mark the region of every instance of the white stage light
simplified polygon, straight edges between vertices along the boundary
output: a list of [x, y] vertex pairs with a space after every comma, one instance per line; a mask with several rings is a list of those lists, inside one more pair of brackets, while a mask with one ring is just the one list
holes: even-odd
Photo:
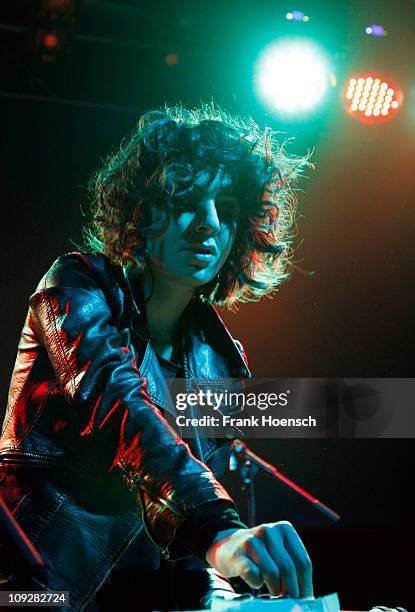
[[290, 118], [308, 114], [322, 102], [328, 87], [330, 78], [329, 62], [324, 53], [315, 43], [307, 39], [289, 37], [268, 45], [261, 54], [255, 66], [254, 75], [254, 86], [256, 94], [263, 104], [275, 115]]

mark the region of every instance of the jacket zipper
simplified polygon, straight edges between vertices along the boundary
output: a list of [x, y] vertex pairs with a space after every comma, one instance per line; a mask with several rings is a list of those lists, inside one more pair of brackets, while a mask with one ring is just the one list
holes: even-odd
[[116, 555], [112, 562], [107, 571], [96, 587], [94, 589], [92, 593], [88, 594], [80, 605], [79, 610], [81, 612], [96, 594], [100, 589], [119, 560], [129, 546], [142, 530], [143, 528], [143, 524], [141, 524], [138, 529], [136, 529], [132, 537], [129, 538], [127, 542], [123, 545]]
[[6, 464], [15, 464], [26, 465], [30, 464], [38, 466], [51, 466], [55, 467], [58, 466], [70, 468], [72, 464], [72, 460], [56, 456], [29, 451], [16, 450], [6, 451], [7, 452], [0, 453], [0, 463]]

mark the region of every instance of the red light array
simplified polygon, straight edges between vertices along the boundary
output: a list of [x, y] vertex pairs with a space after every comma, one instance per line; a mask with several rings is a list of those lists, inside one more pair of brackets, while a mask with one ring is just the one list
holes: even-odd
[[345, 96], [347, 101], [347, 111], [351, 114], [359, 115], [363, 118], [368, 119], [380, 119], [387, 118], [399, 109], [401, 104], [401, 97], [394, 87], [386, 80], [373, 76], [359, 77], [350, 78]]

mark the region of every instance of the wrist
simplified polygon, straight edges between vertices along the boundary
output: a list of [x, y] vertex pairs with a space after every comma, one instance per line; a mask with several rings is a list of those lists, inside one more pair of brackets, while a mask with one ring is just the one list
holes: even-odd
[[180, 524], [176, 532], [176, 536], [180, 542], [201, 560], [205, 563], [206, 557], [206, 552], [212, 543], [214, 539], [221, 531], [230, 530], [235, 531], [241, 528], [246, 528], [245, 524], [241, 522], [235, 508], [221, 501], [214, 501], [205, 504], [196, 509], [193, 513], [187, 520]]
[[234, 527], [223, 530], [219, 531], [213, 539], [210, 545], [207, 549], [205, 557], [206, 561], [211, 565], [212, 565], [211, 561], [210, 561], [212, 553], [214, 552], [218, 544], [224, 540], [231, 536], [236, 532], [242, 529]]

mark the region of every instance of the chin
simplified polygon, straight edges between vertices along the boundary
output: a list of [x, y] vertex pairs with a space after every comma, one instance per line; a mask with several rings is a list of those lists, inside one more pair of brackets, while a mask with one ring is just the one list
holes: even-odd
[[182, 285], [190, 286], [195, 288], [199, 288], [211, 282], [218, 272], [217, 268], [208, 270], [207, 268], [202, 268], [190, 270], [183, 271], [185, 270], [171, 270], [169, 275], [173, 279], [178, 283]]
[[217, 273], [216, 271], [215, 273], [203, 274], [194, 274], [192, 277], [192, 284], [196, 287], [201, 287], [211, 282]]
[[193, 277], [189, 278], [191, 279], [188, 279], [186, 284], [188, 284], [195, 288], [199, 288], [204, 286], [208, 284], [212, 279], [214, 277], [210, 277], [206, 279], [201, 279]]
[[180, 280], [182, 285], [186, 285], [194, 288], [195, 289], [199, 289], [207, 285], [213, 278], [210, 274], [208, 277], [201, 279], [203, 278], [191, 277], [181, 278]]

